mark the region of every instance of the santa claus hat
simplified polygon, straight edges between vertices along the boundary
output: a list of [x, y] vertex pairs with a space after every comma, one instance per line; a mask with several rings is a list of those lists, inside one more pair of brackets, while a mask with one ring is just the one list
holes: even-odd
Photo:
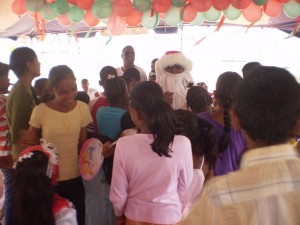
[[186, 72], [190, 72], [192, 69], [192, 61], [185, 56], [182, 52], [176, 51], [167, 51], [156, 63], [156, 69], [160, 71], [163, 71], [166, 67], [175, 65], [176, 64], [182, 66], [185, 70]]

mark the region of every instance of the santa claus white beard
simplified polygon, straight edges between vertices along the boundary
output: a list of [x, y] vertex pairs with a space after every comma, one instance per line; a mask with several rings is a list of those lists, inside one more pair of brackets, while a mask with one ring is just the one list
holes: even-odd
[[162, 88], [164, 93], [165, 92], [172, 92], [173, 94], [173, 99], [172, 108], [176, 110], [177, 109], [187, 109], [186, 102], [186, 96], [188, 89], [188, 84], [193, 81], [193, 80], [190, 73], [188, 72], [184, 72], [177, 74], [175, 74], [169, 73], [165, 71], [163, 72], [157, 76], [157, 82]]

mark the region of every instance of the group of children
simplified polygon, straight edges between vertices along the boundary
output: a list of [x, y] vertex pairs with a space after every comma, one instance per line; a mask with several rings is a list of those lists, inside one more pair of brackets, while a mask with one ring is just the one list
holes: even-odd
[[[256, 198], [254, 190], [247, 198], [238, 196], [238, 178], [247, 179], [246, 172], [240, 168], [247, 167], [250, 172], [256, 162], [254, 157], [252, 162], [248, 156], [258, 148], [267, 148], [262, 151], [267, 155], [269, 149], [278, 148], [292, 137], [300, 134], [297, 125], [300, 109], [300, 87], [294, 77], [282, 68], [258, 66], [244, 80], [238, 73], [226, 72], [219, 76], [214, 93], [215, 98], [213, 110], [211, 96], [204, 88], [197, 86], [190, 87], [185, 94], [182, 89], [172, 88], [172, 101], [166, 101], [165, 90], [159, 85], [159, 80], [170, 86], [175, 77], [179, 78], [179, 84], [189, 85], [190, 80], [185, 77], [190, 75], [191, 64], [183, 60], [183, 64], [174, 57], [164, 69], [160, 60], [157, 68], [165, 71], [168, 77], [164, 79], [159, 71], [157, 77], [158, 83], [153, 81], [140, 82], [138, 70], [134, 68], [124, 71], [123, 77], [119, 77], [115, 68], [107, 66], [100, 71], [100, 85], [104, 85], [104, 94], [88, 105], [80, 101], [76, 101], [77, 92], [76, 79], [72, 70], [66, 65], [55, 66], [50, 70], [48, 79], [49, 89], [49, 98], [41, 103], [35, 96], [30, 82], [40, 75], [40, 64], [34, 51], [26, 47], [14, 49], [11, 55], [10, 65], [0, 64], [1, 94], [5, 94], [9, 85], [8, 74], [9, 68], [17, 75], [18, 81], [11, 90], [7, 99], [2, 95], [0, 100], [1, 124], [4, 128], [0, 136], [0, 166], [4, 175], [5, 191], [4, 213], [6, 225], [69, 224], [91, 225], [96, 224], [124, 224], [131, 225], [172, 224], [237, 224], [248, 219], [249, 224], [258, 224], [259, 220], [271, 225], [272, 217], [268, 215], [269, 220], [254, 219], [253, 202]], [[289, 214], [297, 217], [292, 206], [298, 206], [296, 202], [290, 205], [289, 197], [299, 197], [299, 185], [293, 185], [297, 180], [297, 173], [300, 162], [295, 149], [289, 147], [290, 173], [285, 172], [279, 180], [266, 179], [268, 175], [264, 170], [272, 172], [268, 167], [262, 167], [256, 174], [261, 182], [265, 179], [264, 185], [269, 186], [277, 180], [279, 190], [275, 188], [268, 196], [268, 191], [259, 192], [259, 197], [268, 199], [271, 195], [282, 199], [281, 195], [288, 196], [283, 203], [289, 207], [289, 212], [279, 212], [282, 221], [288, 221], [295, 225], [297, 220], [289, 219]], [[104, 162], [93, 182], [84, 182], [80, 176], [78, 158], [79, 150], [88, 137], [95, 137], [102, 141]], [[289, 174], [290, 187], [279, 186], [285, 175]], [[244, 203], [247, 207], [247, 216], [241, 215], [238, 209]], [[257, 185], [253, 180], [247, 180], [248, 188]], [[87, 132], [87, 128], [92, 122], [95, 128], [93, 132]], [[288, 170], [273, 166], [277, 173]], [[238, 218], [234, 223], [230, 221], [233, 214]], [[167, 54], [178, 56], [179, 52], [171, 52]], [[102, 200], [90, 203], [98, 196]], [[275, 212], [272, 205], [266, 211]], [[275, 208], [282, 205], [272, 202]], [[230, 197], [229, 191], [237, 191]], [[278, 163], [273, 157], [271, 163]], [[116, 145], [111, 144], [117, 140]], [[272, 200], [266, 200], [266, 204]]]

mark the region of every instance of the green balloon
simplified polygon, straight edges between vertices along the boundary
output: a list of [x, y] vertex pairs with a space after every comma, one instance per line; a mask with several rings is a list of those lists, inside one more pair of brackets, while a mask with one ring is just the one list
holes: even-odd
[[54, 4], [54, 9], [57, 14], [62, 15], [63, 15], [69, 11], [69, 4], [68, 4], [67, 0], [56, 0], [56, 2]]
[[171, 26], [176, 25], [181, 21], [180, 14], [180, 8], [175, 7], [171, 7], [166, 13], [165, 16], [164, 21], [165, 19], [166, 24]]
[[110, 1], [100, 0], [96, 2], [95, 1], [92, 7], [92, 14], [97, 18], [101, 19], [108, 18], [112, 13], [113, 12], [112, 7], [112, 3]]
[[145, 12], [151, 8], [151, 0], [134, 0], [133, 3], [134, 8], [138, 11], [141, 12]]
[[172, 0], [172, 5], [176, 7], [181, 7], [185, 5], [186, 1], [187, 0]]
[[235, 8], [230, 4], [228, 8], [224, 11], [223, 12], [226, 18], [230, 20], [235, 20], [239, 18], [241, 14], [241, 11], [240, 10]]
[[31, 12], [38, 12], [42, 9], [45, 4], [45, 1], [43, 0], [26, 0], [26, 1], [25, 5], [27, 10]]
[[208, 10], [209, 11], [204, 12], [204, 16], [207, 21], [213, 22], [217, 21], [220, 17], [221, 15], [221, 11], [216, 10], [213, 6]]
[[149, 11], [144, 12], [142, 16], [142, 25], [146, 28], [151, 29], [155, 28], [158, 24], [159, 20], [158, 17], [158, 13], [154, 12], [153, 16], [151, 16], [151, 10], [147, 10]]
[[82, 19], [83, 21], [84, 15], [84, 11], [78, 7], [76, 6], [72, 6], [69, 11], [68, 14], [69, 19], [74, 23], [77, 23], [81, 21]]
[[57, 15], [54, 9], [54, 4], [46, 4], [46, 6], [45, 4], [41, 10], [41, 16], [46, 20], [51, 20], [55, 19]]
[[296, 1], [292, 0], [290, 1], [289, 2], [284, 4], [283, 7], [283, 8], [285, 15], [291, 18], [295, 18], [299, 16], [300, 14], [300, 3], [299, 5]]
[[191, 23], [191, 24], [196, 25], [200, 25], [204, 23], [205, 19], [205, 18], [202, 12], [198, 12], [196, 17], [195, 18]]
[[253, 0], [253, 1], [256, 5], [261, 6], [267, 3], [267, 0]]

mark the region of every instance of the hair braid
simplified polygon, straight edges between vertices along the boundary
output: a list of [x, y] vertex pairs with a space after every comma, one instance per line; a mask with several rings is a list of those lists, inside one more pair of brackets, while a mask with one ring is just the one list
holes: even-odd
[[223, 112], [224, 130], [224, 134], [221, 138], [219, 142], [218, 149], [221, 154], [227, 147], [229, 143], [231, 135], [231, 121], [229, 111], [231, 103], [229, 101], [225, 103], [223, 107]]

